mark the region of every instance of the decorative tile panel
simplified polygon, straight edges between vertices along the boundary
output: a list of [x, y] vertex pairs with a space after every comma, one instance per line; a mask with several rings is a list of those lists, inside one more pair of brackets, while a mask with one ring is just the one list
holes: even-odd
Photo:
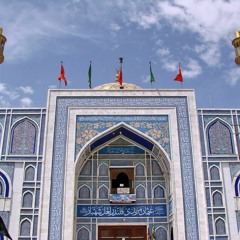
[[154, 139], [161, 145], [170, 157], [170, 150], [169, 127], [168, 118], [166, 115], [160, 116], [140, 116], [133, 116], [77, 116], [76, 127], [76, 144], [75, 150], [76, 156], [85, 143], [103, 131], [107, 129], [112, 127], [121, 122], [125, 122], [125, 123], [142, 132]]

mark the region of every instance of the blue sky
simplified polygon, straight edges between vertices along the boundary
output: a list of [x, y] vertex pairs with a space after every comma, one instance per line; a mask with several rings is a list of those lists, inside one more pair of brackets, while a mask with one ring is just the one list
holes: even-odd
[[0, 66], [0, 107], [45, 107], [48, 89], [59, 88], [58, 76], [60, 72], [60, 62], [63, 60], [68, 86], [64, 87], [62, 82], [61, 89], [88, 89], [88, 70], [90, 59], [92, 63], [92, 87], [115, 81], [116, 70], [119, 66], [119, 57], [123, 57], [123, 82], [135, 84], [143, 88], [151, 88], [149, 78], [149, 61], [152, 61], [152, 68], [156, 81], [152, 87], [156, 89], [181, 89], [181, 84], [173, 80], [178, 70], [178, 63], [181, 62], [182, 71], [184, 79], [183, 88], [195, 90], [197, 103], [197, 107], [202, 108], [214, 107], [219, 108], [240, 108], [239, 92], [240, 88], [240, 67], [236, 66], [234, 61], [235, 55], [234, 49], [231, 43], [235, 36], [235, 31], [240, 30], [240, 0], [127, 0], [33, 0], [9, 0], [0, 2], [0, 24], [7, 39], [4, 52], [5, 60]]

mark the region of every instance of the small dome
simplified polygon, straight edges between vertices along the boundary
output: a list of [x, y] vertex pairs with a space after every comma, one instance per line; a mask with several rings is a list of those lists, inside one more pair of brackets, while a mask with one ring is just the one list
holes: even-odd
[[96, 87], [93, 89], [100, 90], [132, 90], [143, 89], [133, 84], [123, 83], [122, 86], [124, 88], [120, 89], [120, 84], [118, 83], [107, 83], [109, 84], [104, 84]]

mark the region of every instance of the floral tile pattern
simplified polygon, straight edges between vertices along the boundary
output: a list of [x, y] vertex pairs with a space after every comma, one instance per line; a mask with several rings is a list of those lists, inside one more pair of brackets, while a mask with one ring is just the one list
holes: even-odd
[[121, 122], [124, 122], [134, 128], [142, 132], [156, 141], [161, 145], [170, 157], [170, 146], [169, 127], [168, 116], [164, 115], [159, 116], [78, 116], [76, 122], [77, 120], [76, 127], [76, 141], [75, 154], [77, 155], [83, 146], [91, 139], [102, 132], [112, 127]]

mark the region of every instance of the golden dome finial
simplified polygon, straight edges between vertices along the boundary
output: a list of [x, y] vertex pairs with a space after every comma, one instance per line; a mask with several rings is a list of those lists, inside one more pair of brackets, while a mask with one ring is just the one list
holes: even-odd
[[235, 63], [240, 66], [240, 31], [236, 31], [236, 37], [232, 42], [232, 43], [235, 48], [235, 57], [236, 55], [235, 59]]

